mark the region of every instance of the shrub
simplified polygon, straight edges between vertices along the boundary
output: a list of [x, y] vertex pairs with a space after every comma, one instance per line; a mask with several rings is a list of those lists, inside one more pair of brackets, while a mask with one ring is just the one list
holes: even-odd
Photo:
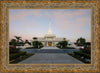
[[77, 48], [71, 47], [66, 47], [66, 49], [75, 49]]
[[82, 52], [76, 51], [75, 50], [74, 55], [82, 57], [83, 56], [85, 58], [90, 59], [90, 55]]
[[87, 54], [91, 54], [91, 50], [89, 49], [80, 49], [80, 51]]
[[34, 49], [34, 47], [27, 47], [24, 49]]
[[66, 48], [68, 44], [68, 41], [60, 41], [62, 42], [59, 42], [55, 45], [59, 48]]
[[42, 48], [43, 46], [43, 44], [41, 42], [37, 41], [33, 41], [33, 47], [36, 48]]
[[18, 53], [20, 49], [21, 48], [11, 48], [13, 49], [9, 49], [10, 54], [14, 53]]
[[26, 54], [26, 52], [18, 52], [20, 53], [11, 54], [10, 56], [10, 60], [16, 59], [17, 58]]

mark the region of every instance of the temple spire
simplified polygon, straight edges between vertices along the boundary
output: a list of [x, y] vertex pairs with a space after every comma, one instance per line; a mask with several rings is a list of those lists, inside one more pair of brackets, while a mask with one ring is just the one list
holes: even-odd
[[48, 34], [52, 34], [51, 25], [51, 21], [49, 21], [49, 27]]

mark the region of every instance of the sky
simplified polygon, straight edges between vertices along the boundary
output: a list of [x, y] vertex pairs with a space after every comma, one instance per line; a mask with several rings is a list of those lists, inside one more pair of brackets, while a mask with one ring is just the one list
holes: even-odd
[[16, 37], [13, 36], [18, 36], [22, 37], [23, 40], [32, 40], [33, 37], [44, 37], [44, 35], [48, 33], [49, 25], [50, 20], [51, 22], [51, 29], [53, 34], [56, 34], [56, 37], [64, 37], [70, 41], [71, 42], [75, 42], [78, 38], [82, 37], [86, 39], [87, 42], [90, 42], [91, 40], [91, 10], [89, 9], [10, 9], [9, 16], [9, 26], [10, 30], [9, 32], [10, 40]]

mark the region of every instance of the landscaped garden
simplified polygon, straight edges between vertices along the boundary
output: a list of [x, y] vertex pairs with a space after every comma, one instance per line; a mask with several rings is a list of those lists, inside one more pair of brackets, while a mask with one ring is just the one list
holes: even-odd
[[39, 49], [43, 47], [43, 44], [41, 42], [37, 41], [33, 41], [33, 43], [32, 41], [33, 47], [27, 47], [24, 49]]
[[9, 43], [10, 47], [9, 48], [9, 63], [13, 64], [16, 63], [17, 63], [35, 54], [28, 54], [30, 53], [20, 51], [20, 49], [23, 49], [21, 48], [17, 48], [17, 46], [24, 46], [24, 44], [28, 43], [30, 46], [31, 43], [27, 40], [25, 40], [25, 42], [20, 38], [22, 37], [15, 36], [15, 39], [11, 39], [11, 41]]
[[80, 38], [76, 41], [76, 45], [79, 46], [83, 46], [83, 48], [80, 48], [80, 51], [76, 51], [73, 53], [69, 53], [69, 55], [70, 55], [85, 63], [89, 63], [87, 64], [91, 63], [91, 43], [90, 42], [86, 42], [84, 38]]
[[21, 49], [19, 48], [11, 48], [9, 51], [9, 61], [12, 65], [12, 63], [17, 63], [33, 55], [35, 54], [27, 54], [29, 53], [18, 51]]
[[[85, 63], [91, 63], [91, 57], [90, 50], [88, 50], [84, 49], [80, 51], [76, 51], [73, 53], [69, 53], [69, 55], [70, 55], [75, 58], [76, 58], [81, 61]], [[88, 52], [88, 53], [87, 54], [87, 52]]]
[[[75, 58], [76, 58], [81, 61], [85, 63], [91, 63], [91, 43], [90, 42], [86, 42], [85, 38], [79, 37], [81, 38], [78, 38], [74, 44], [78, 47], [81, 47], [76, 49], [79, 49], [81, 51], [75, 51], [72, 53], [67, 53], [70, 55]], [[75, 49], [77, 48], [67, 46], [70, 45], [67, 43], [69, 42], [65, 40], [60, 42], [59, 42], [56, 44], [58, 48], [63, 49]]]

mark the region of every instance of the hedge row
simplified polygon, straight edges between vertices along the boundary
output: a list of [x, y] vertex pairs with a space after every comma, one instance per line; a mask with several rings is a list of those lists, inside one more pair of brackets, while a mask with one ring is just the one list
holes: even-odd
[[10, 56], [10, 60], [16, 59], [17, 58], [26, 54], [26, 52], [18, 52], [20, 53], [11, 54]]
[[76, 55], [82, 57], [83, 56], [85, 58], [90, 59], [92, 57], [90, 55], [82, 52], [76, 51], [75, 50], [74, 55]]
[[80, 49], [80, 51], [87, 54], [91, 54], [91, 50], [89, 49]]
[[11, 48], [10, 50], [10, 54], [17, 53], [19, 52], [20, 48]]

